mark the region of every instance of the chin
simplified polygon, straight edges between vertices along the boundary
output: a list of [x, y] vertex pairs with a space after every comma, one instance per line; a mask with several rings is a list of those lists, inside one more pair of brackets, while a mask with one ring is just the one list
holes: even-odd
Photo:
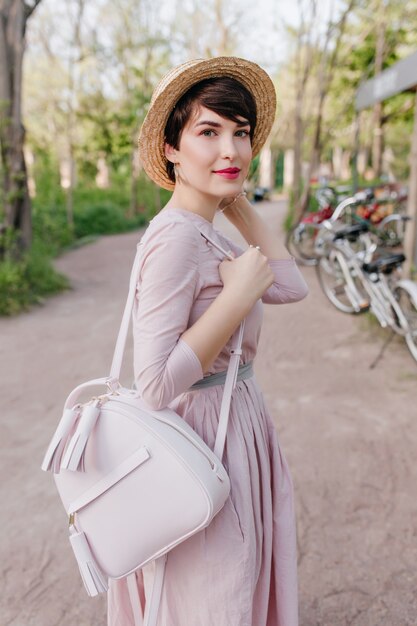
[[243, 185], [243, 181], [234, 180], [236, 181], [231, 181], [225, 182], [217, 187], [219, 189], [219, 193], [223, 194], [225, 193], [230, 195], [231, 194], [236, 193], [241, 189]]

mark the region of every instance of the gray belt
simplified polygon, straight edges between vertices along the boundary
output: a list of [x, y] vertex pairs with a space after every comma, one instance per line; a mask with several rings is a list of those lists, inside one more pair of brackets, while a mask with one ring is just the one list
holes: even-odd
[[[207, 376], [199, 380], [190, 387], [188, 391], [224, 384], [226, 379], [227, 369]], [[237, 380], [247, 379], [253, 376], [254, 374], [252, 366], [253, 364], [253, 360], [245, 364], [241, 365], [240, 364], [238, 369]]]

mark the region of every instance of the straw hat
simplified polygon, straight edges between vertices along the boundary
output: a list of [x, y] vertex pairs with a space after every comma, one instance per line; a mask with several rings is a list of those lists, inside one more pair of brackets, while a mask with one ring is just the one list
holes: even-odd
[[148, 112], [142, 125], [138, 141], [140, 159], [147, 174], [158, 185], [169, 190], [173, 190], [175, 185], [168, 176], [166, 169], [167, 161], [164, 151], [164, 132], [167, 121], [176, 103], [193, 85], [205, 79], [226, 76], [234, 78], [243, 84], [251, 93], [255, 99], [257, 110], [257, 121], [252, 144], [253, 157], [258, 153], [268, 137], [274, 121], [276, 109], [276, 95], [274, 86], [269, 76], [261, 67], [254, 63], [241, 58], [224, 56], [208, 59], [199, 59], [191, 60], [169, 71], [158, 84], [153, 94]]

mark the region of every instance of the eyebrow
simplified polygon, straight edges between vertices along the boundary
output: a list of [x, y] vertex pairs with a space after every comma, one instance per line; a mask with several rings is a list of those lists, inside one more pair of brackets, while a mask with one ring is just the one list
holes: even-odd
[[[221, 123], [209, 120], [204, 120], [199, 122], [194, 126], [195, 128], [202, 125], [208, 125], [217, 128], [221, 128], [222, 124]], [[236, 123], [238, 127], [249, 126], [251, 126], [250, 125], [249, 121], [238, 121]]]

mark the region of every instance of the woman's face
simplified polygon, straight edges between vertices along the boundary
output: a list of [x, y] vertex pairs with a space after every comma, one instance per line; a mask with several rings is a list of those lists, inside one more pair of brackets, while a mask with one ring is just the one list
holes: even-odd
[[177, 164], [180, 179], [179, 184], [188, 186], [205, 194], [211, 195], [220, 199], [235, 195], [242, 189], [243, 183], [247, 175], [252, 156], [252, 150], [249, 132], [250, 128], [248, 121], [239, 116], [239, 123], [226, 119], [206, 107], [198, 106], [183, 129], [178, 150], [174, 149], [166, 144], [166, 157]]

